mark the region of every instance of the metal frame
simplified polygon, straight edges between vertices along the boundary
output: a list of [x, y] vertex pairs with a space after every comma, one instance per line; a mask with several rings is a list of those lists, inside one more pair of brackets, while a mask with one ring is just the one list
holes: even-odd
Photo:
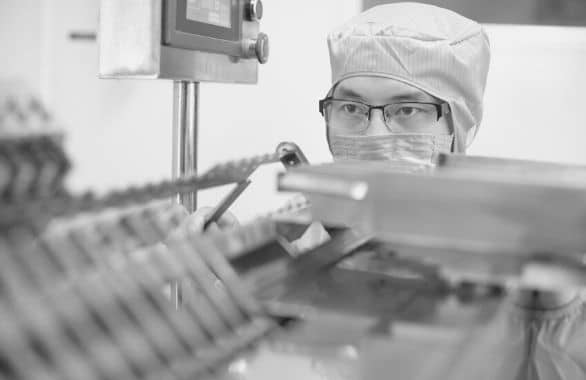
[[[243, 42], [256, 38], [259, 30], [259, 22], [244, 20], [244, 0], [230, 0], [232, 9], [232, 27], [227, 34], [217, 33], [221, 28], [191, 21], [192, 30], [182, 30], [181, 19], [186, 18], [185, 11], [179, 12], [178, 6], [186, 2], [178, 0], [100, 0], [99, 40], [99, 77], [104, 78], [132, 78], [169, 79], [174, 81], [173, 144], [173, 177], [195, 174], [197, 170], [197, 143], [199, 82], [247, 83], [256, 84], [258, 77], [258, 63], [256, 59], [238, 59], [248, 53], [243, 51]], [[177, 199], [191, 212], [197, 207], [195, 194], [181, 194]], [[220, 39], [216, 37], [227, 38], [231, 40]]]
[[[230, 55], [191, 50], [165, 45], [163, 39], [165, 6], [172, 3], [162, 0], [101, 0], [100, 7], [99, 36], [99, 78], [132, 78], [165, 79], [195, 82], [213, 82], [255, 84], [258, 79], [258, 61], [254, 59], [238, 59], [233, 56], [241, 56], [242, 52], [236, 50], [234, 43]], [[259, 23], [243, 21], [241, 35], [242, 40], [255, 39], [259, 32]]]
[[[522, 178], [514, 177], [503, 169], [499, 171], [479, 167], [474, 171], [450, 170], [446, 166], [434, 172], [411, 172], [393, 168], [392, 163], [335, 164], [316, 166], [303, 166], [281, 175], [279, 189], [305, 192], [312, 205], [312, 216], [329, 225], [358, 226], [380, 239], [398, 244], [494, 255], [512, 255], [524, 258], [553, 253], [559, 260], [580, 262], [586, 247], [586, 236], [583, 232], [586, 224], [586, 183], [582, 180], [569, 181], [562, 173], [549, 172], [543, 176], [533, 175]], [[358, 183], [366, 188], [357, 200], [350, 189]], [[345, 193], [338, 189], [348, 189]]]

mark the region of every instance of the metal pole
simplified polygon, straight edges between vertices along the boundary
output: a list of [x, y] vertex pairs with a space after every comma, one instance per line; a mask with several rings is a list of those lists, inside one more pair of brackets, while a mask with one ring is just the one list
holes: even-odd
[[[198, 114], [199, 82], [174, 81], [173, 127], [173, 153], [172, 162], [173, 170], [172, 175], [174, 179], [184, 175], [197, 173], [197, 144]], [[177, 202], [183, 205], [190, 213], [195, 211], [197, 207], [197, 195], [195, 191], [194, 193], [178, 195]]]
[[[184, 175], [197, 173], [197, 144], [198, 116], [199, 82], [175, 81], [173, 87], [174, 96], [173, 107], [172, 177], [175, 179]], [[197, 209], [197, 192], [185, 194], [178, 194], [175, 201], [183, 205], [190, 214]], [[171, 280], [169, 284], [171, 288], [171, 300], [175, 308], [179, 309], [183, 302], [183, 293], [181, 284], [179, 280]]]

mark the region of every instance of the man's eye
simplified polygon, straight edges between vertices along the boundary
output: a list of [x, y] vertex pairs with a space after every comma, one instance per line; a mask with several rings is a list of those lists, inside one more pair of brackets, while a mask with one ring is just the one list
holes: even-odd
[[357, 105], [353, 104], [344, 104], [342, 105], [342, 109], [345, 113], [352, 114], [356, 114], [360, 112], [360, 108]]
[[345, 112], [350, 113], [355, 113], [357, 111], [357, 107], [355, 105], [351, 104], [344, 104], [342, 107]]
[[397, 116], [401, 116], [408, 117], [413, 116], [419, 112], [420, 110], [414, 107], [410, 106], [405, 106], [407, 107], [402, 107], [397, 110], [396, 113]]

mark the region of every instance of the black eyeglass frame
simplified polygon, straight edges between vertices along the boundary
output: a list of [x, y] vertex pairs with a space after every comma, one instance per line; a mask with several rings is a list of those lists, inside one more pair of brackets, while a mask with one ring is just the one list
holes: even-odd
[[326, 97], [326, 98], [319, 100], [319, 111], [322, 116], [325, 117], [325, 106], [326, 102], [331, 101], [342, 101], [358, 103], [368, 107], [368, 121], [370, 121], [372, 109], [380, 109], [383, 115], [386, 124], [386, 117], [384, 114], [384, 108], [391, 105], [404, 104], [415, 104], [432, 105], [436, 108], [437, 116], [436, 122], [437, 120], [438, 122], [441, 117], [450, 113], [450, 107], [447, 102], [437, 103], [412, 101], [406, 102], [389, 103], [389, 104], [375, 106], [355, 100], [334, 98], [335, 97]]

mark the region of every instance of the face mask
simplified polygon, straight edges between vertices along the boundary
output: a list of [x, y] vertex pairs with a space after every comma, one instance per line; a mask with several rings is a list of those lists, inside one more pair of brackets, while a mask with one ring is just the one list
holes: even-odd
[[332, 135], [329, 138], [329, 145], [335, 161], [406, 161], [418, 164], [431, 166], [436, 155], [441, 152], [450, 153], [453, 140], [453, 135], [435, 135], [424, 133], [395, 133], [393, 134], [374, 136], [354, 136]]

